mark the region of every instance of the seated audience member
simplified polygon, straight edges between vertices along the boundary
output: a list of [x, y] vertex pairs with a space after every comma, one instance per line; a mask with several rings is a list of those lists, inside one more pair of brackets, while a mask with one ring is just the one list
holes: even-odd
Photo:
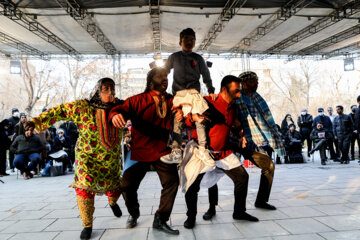
[[35, 124], [31, 122], [27, 122], [24, 124], [25, 134], [16, 137], [16, 138], [10, 147], [10, 150], [16, 154], [14, 161], [14, 166], [20, 170], [25, 180], [29, 179], [33, 176], [30, 171], [34, 170], [36, 173], [36, 167], [40, 160], [40, 153], [43, 149], [43, 145], [41, 141], [39, 136], [34, 135]]
[[51, 152], [50, 151], [49, 157], [53, 159], [58, 162], [62, 162], [63, 164], [63, 173], [65, 174], [66, 169], [67, 167], [70, 172], [72, 169], [71, 163], [69, 158], [70, 154], [70, 150], [71, 144], [70, 139], [65, 135], [65, 131], [61, 128], [57, 129], [57, 134], [54, 140], [54, 141]]
[[9, 174], [6, 173], [6, 163], [7, 157], [6, 152], [9, 147], [11, 142], [9, 136], [10, 132], [9, 132], [11, 127], [11, 123], [8, 119], [4, 119], [4, 120], [0, 122], [0, 177], [4, 176], [8, 176]]
[[289, 125], [289, 129], [288, 131], [284, 137], [285, 141], [285, 149], [287, 153], [287, 157], [289, 158], [289, 162], [292, 163], [303, 163], [302, 150], [302, 138], [301, 134], [297, 131], [296, 132], [296, 128], [295, 124], [291, 124]]
[[324, 129], [323, 124], [320, 122], [318, 122], [315, 129], [312, 130], [310, 137], [314, 142], [314, 146], [312, 150], [311, 149], [310, 154], [312, 154], [316, 151], [319, 150], [320, 152], [321, 163], [322, 165], [326, 165], [326, 154], [325, 152], [328, 145], [328, 139], [333, 138], [333, 134], [332, 131], [331, 131]]
[[281, 132], [284, 137], [287, 134], [289, 127], [290, 124], [294, 124], [294, 122], [291, 116], [291, 114], [286, 114], [286, 115], [281, 124]]

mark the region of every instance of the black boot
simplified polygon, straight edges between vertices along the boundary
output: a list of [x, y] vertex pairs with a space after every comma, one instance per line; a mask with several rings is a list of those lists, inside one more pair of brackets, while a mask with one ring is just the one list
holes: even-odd
[[184, 227], [188, 229], [190, 229], [194, 228], [196, 220], [196, 217], [188, 217], [186, 221], [184, 223]]
[[126, 228], [133, 228], [137, 225], [137, 221], [138, 217], [134, 217], [130, 215], [129, 215], [128, 219], [126, 223]]
[[326, 161], [324, 160], [322, 160], [321, 163], [321, 165], [326, 165]]
[[256, 201], [255, 203], [255, 207], [258, 208], [260, 208], [270, 210], [276, 210], [276, 207], [272, 205], [267, 203], [268, 202], [262, 202], [262, 201], [260, 202]]
[[87, 240], [91, 238], [92, 231], [92, 227], [87, 227], [83, 229], [81, 233], [80, 238], [82, 240]]
[[258, 218], [255, 217], [245, 212], [241, 212], [235, 213], [234, 211], [233, 215], [233, 219], [240, 220], [245, 220], [254, 222], [258, 222], [259, 221]]
[[210, 206], [206, 213], [203, 215], [203, 219], [207, 221], [212, 219], [212, 217], [216, 215], [216, 211], [215, 206]]
[[153, 228], [157, 229], [166, 233], [174, 235], [179, 235], [179, 230], [172, 229], [166, 222], [162, 220], [157, 216], [155, 215], [153, 223]]
[[116, 202], [114, 206], [112, 206], [110, 205], [111, 208], [113, 212], [114, 216], [119, 217], [123, 216], [122, 215], [122, 212], [118, 204]]

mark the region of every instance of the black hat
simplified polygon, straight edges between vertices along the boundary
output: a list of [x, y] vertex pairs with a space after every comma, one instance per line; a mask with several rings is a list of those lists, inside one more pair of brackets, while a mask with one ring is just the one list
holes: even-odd
[[14, 112], [18, 112], [20, 111], [16, 108], [12, 108], [12, 115]]
[[258, 79], [257, 74], [255, 72], [249, 71], [248, 71], [241, 73], [238, 77], [240, 78], [241, 82], [245, 82], [250, 79]]
[[47, 110], [47, 108], [45, 106], [42, 110], [42, 112], [46, 112]]
[[21, 114], [20, 112], [20, 118], [23, 116], [27, 117], [25, 116], [27, 116], [26, 113], [22, 112]]
[[318, 108], [318, 112], [324, 112], [324, 108]]

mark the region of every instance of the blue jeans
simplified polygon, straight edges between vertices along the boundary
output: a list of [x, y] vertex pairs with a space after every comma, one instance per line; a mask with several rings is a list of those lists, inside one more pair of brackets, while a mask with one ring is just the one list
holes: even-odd
[[16, 154], [15, 158], [14, 159], [14, 166], [21, 171], [21, 174], [23, 174], [23, 172], [29, 173], [30, 171], [35, 169], [40, 160], [40, 154], [38, 153], [32, 153], [30, 154]]

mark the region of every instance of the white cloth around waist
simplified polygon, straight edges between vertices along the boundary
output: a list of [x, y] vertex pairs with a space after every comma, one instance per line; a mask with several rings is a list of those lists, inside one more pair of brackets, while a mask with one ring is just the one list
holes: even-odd
[[187, 90], [183, 90], [177, 91], [175, 96], [173, 100], [173, 106], [176, 107], [182, 107], [182, 110], [184, 114], [184, 116], [186, 116], [190, 113], [197, 114], [202, 114], [209, 108], [207, 103], [206, 101], [199, 92], [195, 89], [185, 89]]

